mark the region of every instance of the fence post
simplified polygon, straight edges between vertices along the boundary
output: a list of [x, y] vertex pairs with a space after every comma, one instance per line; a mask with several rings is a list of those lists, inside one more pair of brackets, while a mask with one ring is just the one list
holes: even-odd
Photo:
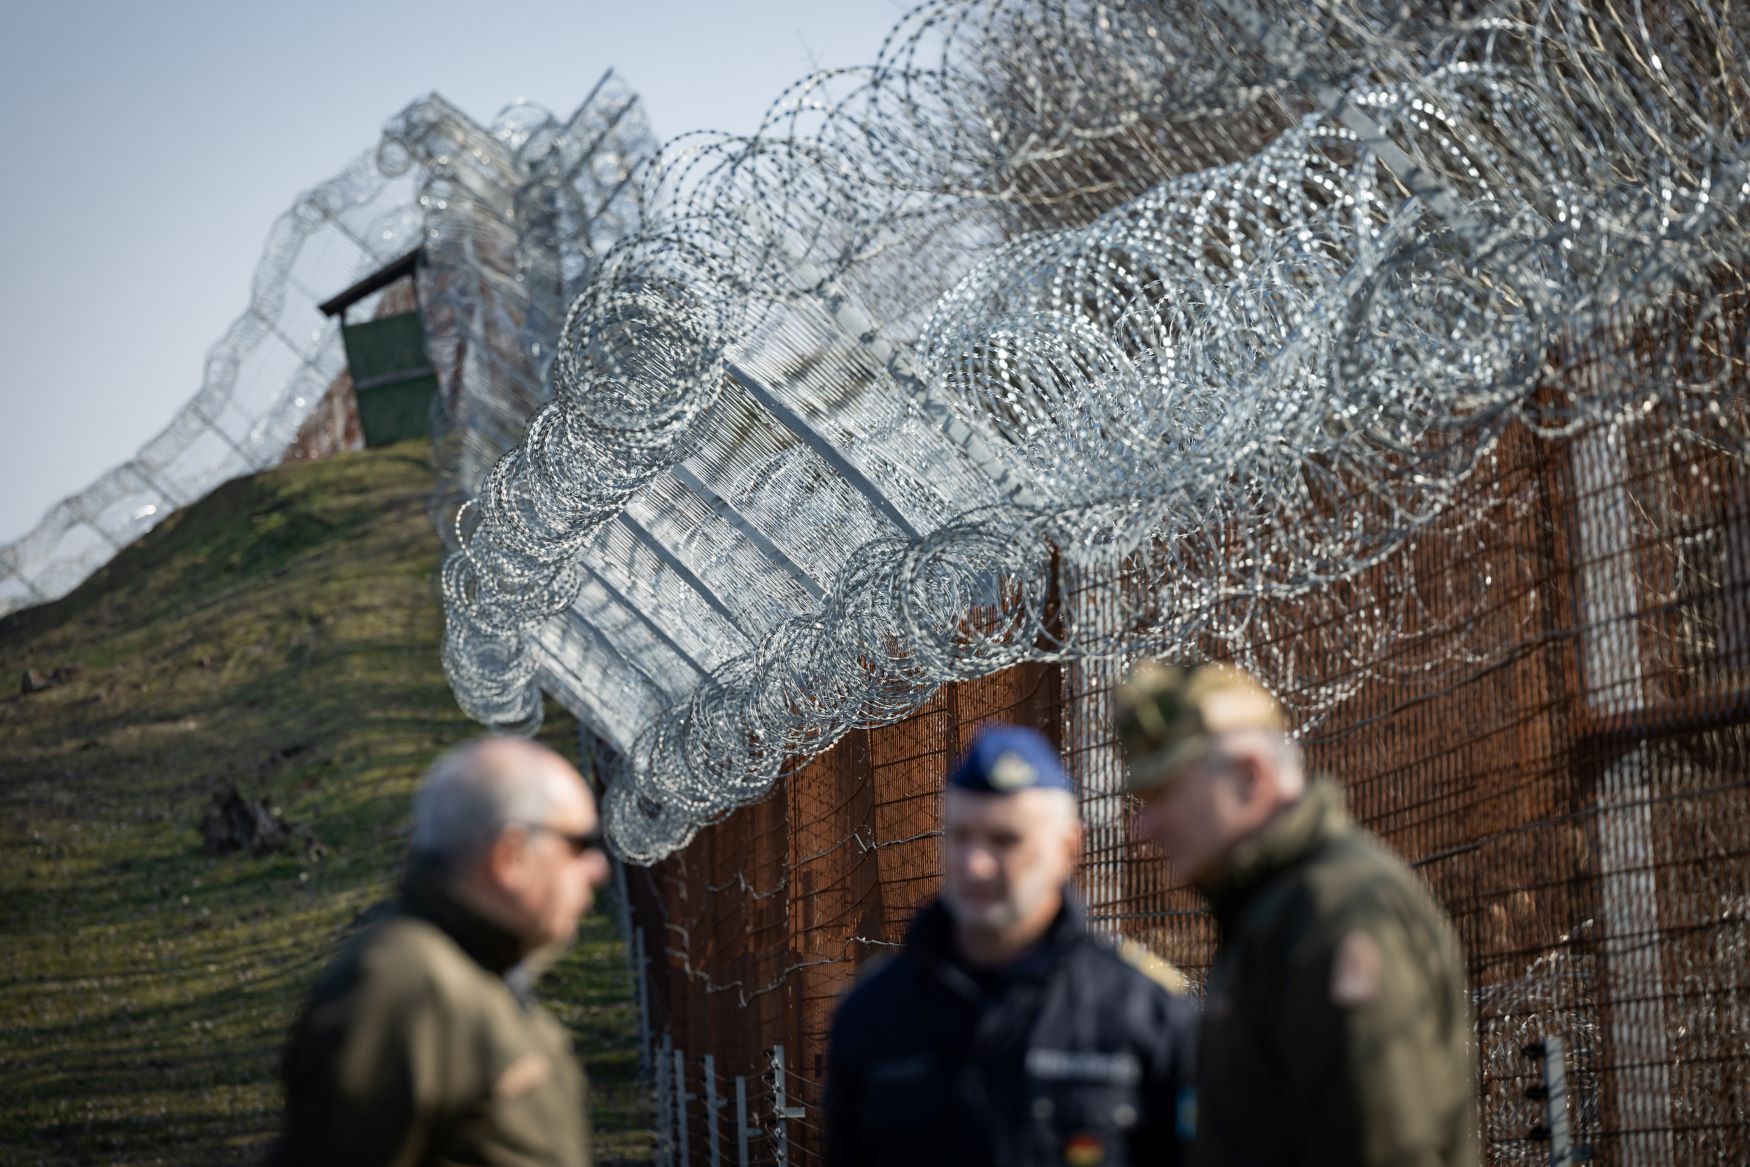
[[774, 1160], [778, 1167], [788, 1167], [789, 1159], [788, 1132], [787, 1125], [789, 1120], [803, 1118], [806, 1114], [805, 1108], [788, 1106], [784, 1046], [780, 1044], [773, 1047], [770, 1055], [773, 1084], [773, 1130]]
[[667, 1167], [673, 1167], [672, 1142], [672, 1128], [670, 1111], [671, 1091], [668, 1079], [670, 1062], [667, 1055], [670, 1043], [669, 1037], [665, 1034], [661, 1040], [659, 1054], [654, 1060], [654, 1089], [656, 1097], [656, 1107], [657, 1161]]
[[702, 1066], [705, 1083], [708, 1145], [710, 1167], [720, 1167], [720, 1134], [719, 1110], [725, 1104], [717, 1092], [714, 1059], [713, 1055], [707, 1054], [702, 1056]]
[[[1614, 1065], [1610, 1080], [1622, 1136], [1613, 1158], [1625, 1167], [1658, 1167], [1678, 1161], [1673, 1133], [1670, 1033], [1661, 953], [1665, 946], [1647, 939], [1659, 936], [1662, 926], [1657, 867], [1656, 789], [1649, 743], [1644, 740], [1602, 767], [1589, 802], [1596, 812], [1597, 864], [1605, 1018]], [[1647, 697], [1647, 662], [1637, 615], [1642, 609], [1642, 592], [1635, 565], [1635, 504], [1630, 492], [1628, 455], [1613, 444], [1609, 429], [1581, 434], [1572, 448], [1579, 559], [1574, 568], [1583, 633], [1578, 642], [1586, 711], [1615, 717], [1639, 711]]]
[[734, 1080], [734, 1088], [737, 1124], [738, 1167], [749, 1167], [749, 1156], [747, 1114], [746, 1081], [744, 1077], [738, 1075]]
[[631, 935], [632, 963], [639, 1020], [639, 1062], [641, 1075], [649, 1075], [651, 1068], [651, 1035], [648, 992], [648, 959], [645, 952], [644, 934], [641, 928], [634, 928]]
[[1553, 1034], [1544, 1037], [1543, 1079], [1548, 1127], [1550, 1134], [1549, 1167], [1571, 1167], [1578, 1162], [1573, 1147], [1568, 1100], [1568, 1088], [1565, 1069], [1565, 1047], [1561, 1037]]
[[688, 1103], [697, 1097], [689, 1092], [686, 1079], [686, 1064], [683, 1050], [674, 1048], [672, 1055], [675, 1107], [677, 1119], [678, 1147], [677, 1167], [690, 1167], [688, 1119]]

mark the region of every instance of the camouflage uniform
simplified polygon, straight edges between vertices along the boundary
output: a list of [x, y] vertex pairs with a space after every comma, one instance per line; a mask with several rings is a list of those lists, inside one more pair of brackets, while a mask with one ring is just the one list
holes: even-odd
[[[1321, 1165], [1357, 1167], [1474, 1167], [1479, 1161], [1470, 1004], [1461, 956], [1449, 920], [1407, 866], [1347, 816], [1338, 787], [1317, 779], [1297, 801], [1231, 851], [1201, 887], [1219, 925], [1219, 952], [1209, 975], [1198, 1049], [1198, 1129], [1192, 1159], [1199, 1167]], [[1280, 713], [1255, 682], [1236, 670], [1209, 666], [1187, 673], [1157, 669], [1125, 689], [1120, 732], [1133, 763], [1132, 787], [1146, 792], [1225, 731], [1280, 728]]]

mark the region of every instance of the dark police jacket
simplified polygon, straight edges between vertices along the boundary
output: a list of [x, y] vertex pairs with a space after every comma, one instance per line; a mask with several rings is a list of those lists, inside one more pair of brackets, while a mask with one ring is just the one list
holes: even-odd
[[485, 1167], [586, 1167], [591, 1157], [587, 1084], [564, 1028], [504, 978], [523, 955], [519, 940], [454, 897], [440, 868], [417, 862], [410, 872], [398, 910], [356, 935], [318, 980], [288, 1042], [282, 1068], [286, 1092], [285, 1132], [268, 1158], [273, 1167], [417, 1167], [439, 1164], [467, 1164]]
[[842, 1003], [832, 1026], [826, 1098], [827, 1159], [830, 1167], [902, 1167], [1061, 1164], [1077, 1167], [1173, 1167], [1193, 1124], [1189, 1086], [1195, 1021], [1189, 999], [1171, 993], [1107, 940], [1090, 932], [1083, 908], [1067, 893], [1065, 907], [1040, 945], [997, 976], [971, 973], [954, 955], [952, 920], [941, 903], [929, 905], [913, 925], [900, 955], [860, 981]]
[[1204, 888], [1220, 927], [1220, 951], [1209, 976], [1200, 1044], [1196, 1164], [1207, 1167], [1473, 1167], [1479, 1162], [1469, 1000], [1457, 942], [1447, 918], [1412, 871], [1348, 818], [1336, 786], [1320, 780], [1303, 798], [1234, 852], [1215, 882]]

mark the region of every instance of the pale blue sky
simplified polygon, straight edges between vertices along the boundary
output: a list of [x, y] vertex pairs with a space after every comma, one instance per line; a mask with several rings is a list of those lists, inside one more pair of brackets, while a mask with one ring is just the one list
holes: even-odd
[[481, 122], [519, 97], [568, 114], [609, 65], [643, 96], [653, 128], [664, 138], [697, 128], [749, 133], [774, 97], [811, 67], [868, 64], [907, 4], [892, 0], [477, 0], [301, 0], [297, 4], [241, 0], [0, 0], [0, 108], [5, 114], [0, 183], [0, 543], [22, 534], [54, 502], [133, 454], [197, 388], [206, 350], [241, 311], [268, 227], [296, 196], [375, 143], [382, 123], [411, 100], [435, 89]]

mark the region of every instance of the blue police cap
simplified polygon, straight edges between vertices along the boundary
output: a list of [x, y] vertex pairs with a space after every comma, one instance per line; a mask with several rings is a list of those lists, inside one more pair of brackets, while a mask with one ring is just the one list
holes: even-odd
[[1056, 750], [1041, 733], [1026, 727], [999, 724], [989, 726], [979, 732], [959, 763], [948, 776], [949, 788], [985, 793], [1009, 794], [1028, 789], [1053, 789], [1074, 793], [1074, 786], [1064, 770]]

